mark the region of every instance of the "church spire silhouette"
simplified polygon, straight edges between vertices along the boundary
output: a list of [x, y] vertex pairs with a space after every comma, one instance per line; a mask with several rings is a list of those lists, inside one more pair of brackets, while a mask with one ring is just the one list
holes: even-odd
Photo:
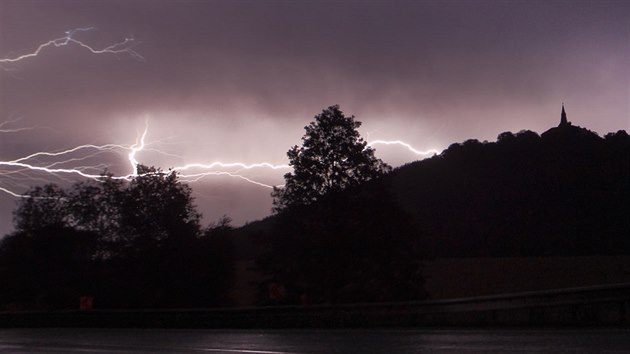
[[597, 134], [585, 128], [572, 124], [572, 122], [568, 120], [565, 108], [563, 102], [562, 106], [560, 123], [557, 127], [553, 127], [541, 134], [541, 137], [550, 141], [555, 141], [564, 144], [572, 144], [579, 140], [589, 140], [592, 142], [600, 139]]
[[567, 120], [567, 116], [565, 111], [564, 104], [562, 104], [561, 119], [559, 126], [560, 127], [568, 126], [572, 124]]

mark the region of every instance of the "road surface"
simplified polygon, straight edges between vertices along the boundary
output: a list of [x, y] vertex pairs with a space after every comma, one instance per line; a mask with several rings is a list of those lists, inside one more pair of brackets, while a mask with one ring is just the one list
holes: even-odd
[[276, 354], [385, 353], [502, 353], [511, 352], [534, 353], [622, 353], [630, 351], [630, 329], [552, 330], [446, 330], [272, 330], [173, 330], [151, 329], [1, 329], [0, 334], [0, 353], [231, 353]]

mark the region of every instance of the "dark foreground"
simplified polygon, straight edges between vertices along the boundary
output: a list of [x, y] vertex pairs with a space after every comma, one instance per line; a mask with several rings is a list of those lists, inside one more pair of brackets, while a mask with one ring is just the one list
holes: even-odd
[[337, 305], [333, 306], [292, 306], [226, 309], [118, 310], [15, 312], [0, 312], [0, 328], [62, 328], [171, 328], [242, 329], [353, 328], [431, 328], [448, 326], [457, 327], [475, 326], [492, 328], [513, 327], [529, 327], [533, 328], [550, 327], [627, 327], [630, 323], [630, 283], [582, 288], [576, 288], [438, 301]]
[[630, 349], [630, 329], [530, 330], [509, 330], [493, 329], [471, 330], [271, 330], [218, 330], [106, 329], [0, 329], [0, 352], [5, 353], [259, 353], [263, 354], [306, 353], [459, 353], [503, 353], [507, 352], [550, 353], [623, 353]]

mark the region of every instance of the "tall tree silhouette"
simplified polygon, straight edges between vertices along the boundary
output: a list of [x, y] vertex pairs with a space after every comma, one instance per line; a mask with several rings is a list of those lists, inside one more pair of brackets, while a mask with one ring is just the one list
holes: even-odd
[[285, 187], [273, 189], [274, 210], [280, 213], [268, 235], [268, 248], [257, 260], [266, 278], [261, 285], [261, 301], [272, 303], [338, 303], [409, 300], [422, 298], [424, 294], [419, 251], [410, 241], [416, 233], [415, 226], [392, 198], [384, 178], [378, 179], [392, 168], [375, 157], [374, 152], [361, 137], [357, 129], [362, 125], [351, 116], [345, 116], [337, 104], [324, 109], [306, 128], [302, 146], [294, 146], [287, 153], [293, 172], [285, 175]]
[[374, 152], [361, 137], [357, 130], [362, 123], [354, 120], [354, 116], [346, 117], [337, 104], [324, 109], [320, 114], [315, 116], [315, 120], [305, 127], [306, 132], [302, 139], [303, 143], [301, 147], [293, 146], [288, 152], [289, 163], [295, 171], [285, 174], [285, 186], [281, 188], [275, 188], [272, 194], [274, 201], [274, 211], [278, 212], [289, 206], [308, 205], [318, 200], [327, 193], [340, 191], [377, 177], [390, 170], [389, 166], [374, 156]]

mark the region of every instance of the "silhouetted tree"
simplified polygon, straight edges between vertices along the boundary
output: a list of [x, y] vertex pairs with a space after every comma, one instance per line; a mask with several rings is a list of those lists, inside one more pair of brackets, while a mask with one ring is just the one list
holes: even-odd
[[121, 225], [121, 208], [125, 195], [126, 181], [119, 179], [114, 179], [111, 174], [104, 173], [99, 182], [92, 181], [76, 183], [69, 192], [70, 196], [67, 207], [69, 214], [74, 226], [80, 229], [91, 230], [100, 233], [102, 243], [108, 242], [119, 238], [119, 232]]
[[48, 225], [28, 232], [18, 231], [4, 238], [0, 244], [0, 281], [3, 285], [0, 295], [0, 308], [19, 309], [49, 309], [74, 308], [78, 306], [80, 296], [93, 294], [96, 279], [93, 267], [92, 256], [96, 246], [97, 238], [95, 234], [57, 225]]
[[[419, 234], [409, 215], [400, 209], [388, 190], [383, 184], [369, 183], [342, 192], [326, 195], [312, 205], [288, 208], [278, 216], [269, 235], [269, 250], [259, 258], [259, 264], [268, 278], [260, 290], [263, 301], [288, 304], [373, 302], [419, 300], [425, 297], [421, 267], [422, 252], [413, 241]], [[282, 288], [285, 293], [284, 297], [274, 299], [269, 292], [268, 286]]]
[[272, 194], [274, 201], [274, 211], [280, 211], [290, 206], [308, 205], [330, 192], [337, 192], [375, 178], [390, 170], [390, 167], [374, 156], [374, 152], [361, 137], [357, 130], [362, 122], [355, 121], [353, 116], [346, 117], [337, 104], [324, 109], [321, 114], [315, 115], [315, 121], [305, 127], [306, 132], [302, 139], [303, 143], [301, 147], [293, 146], [288, 152], [289, 163], [295, 171], [285, 174], [285, 184], [283, 188], [275, 188]]
[[357, 130], [361, 123], [354, 120], [354, 116], [346, 117], [336, 104], [324, 109], [306, 129], [302, 147], [294, 146], [288, 152], [289, 162], [294, 171], [285, 175], [285, 186], [273, 191], [275, 212], [282, 212], [272, 228], [267, 251], [259, 259], [259, 263], [268, 278], [263, 286], [272, 286], [273, 292], [285, 295], [271, 295], [275, 303], [326, 303], [409, 300], [424, 297], [419, 253], [410, 241], [416, 233], [411, 221], [391, 197], [387, 188], [382, 184], [369, 184], [390, 171], [390, 167], [374, 156], [374, 152], [361, 137]]
[[69, 226], [69, 216], [67, 207], [68, 203], [68, 196], [66, 191], [53, 184], [48, 184], [41, 187], [34, 187], [21, 199], [18, 207], [14, 212], [14, 223], [17, 231], [28, 233], [33, 232], [41, 228], [52, 226]]
[[624, 131], [608, 134], [604, 140], [596, 134], [578, 126], [566, 125], [551, 129], [539, 135], [534, 132], [500, 133], [497, 143], [480, 143], [473, 141], [452, 145], [439, 156], [412, 163], [391, 173], [392, 188], [403, 210], [412, 214], [417, 224], [424, 228], [423, 237], [428, 255], [439, 257], [581, 255], [630, 253], [630, 217], [630, 139]]
[[199, 294], [199, 305], [210, 303], [220, 305], [231, 305], [232, 301], [230, 297], [229, 291], [233, 284], [235, 275], [235, 270], [234, 266], [235, 262], [232, 240], [232, 232], [234, 228], [231, 225], [232, 219], [228, 216], [224, 215], [216, 222], [212, 222], [204, 231], [202, 235], [195, 244], [195, 248], [191, 255], [191, 259], [194, 264], [190, 267], [193, 272], [197, 269], [206, 269], [212, 271], [201, 272], [197, 272], [189, 290], [192, 293]]
[[132, 253], [148, 247], [157, 247], [171, 241], [189, 242], [200, 236], [200, 216], [193, 202], [192, 191], [189, 186], [180, 182], [175, 171], [165, 172], [156, 168], [138, 165], [138, 175], [129, 182], [113, 179], [111, 175], [104, 174], [100, 182], [91, 181], [78, 183], [66, 191], [54, 185], [36, 187], [23, 199], [14, 213], [16, 230], [27, 232], [51, 225], [73, 227], [79, 230], [87, 230], [100, 234], [101, 256], [110, 257], [122, 252]]
[[[204, 233], [209, 237], [201, 237], [200, 216], [195, 207], [190, 187], [180, 182], [177, 173], [139, 165], [137, 175], [129, 181], [115, 179], [105, 173], [100, 180], [77, 183], [67, 190], [51, 185], [34, 188], [26, 199], [22, 200], [15, 212], [16, 233], [8, 238], [0, 247], [0, 275], [16, 283], [17, 294], [26, 294], [32, 298], [52, 298], [46, 294], [61, 290], [77, 298], [71, 301], [76, 304], [80, 292], [89, 290], [95, 298], [95, 306], [103, 308], [173, 307], [205, 306], [225, 304], [232, 276], [229, 253], [226, 236], [231, 227], [227, 216]], [[70, 278], [81, 269], [90, 271], [91, 287], [87, 290], [79, 289], [66, 291], [62, 272], [52, 272], [57, 266], [50, 266], [49, 271], [36, 265], [52, 257], [79, 257], [83, 263], [74, 271], [68, 271], [66, 276]], [[8, 291], [3, 301], [6, 305], [13, 298]], [[66, 240], [75, 240], [76, 248], [72, 249]], [[61, 303], [50, 300], [47, 304], [59, 307]], [[19, 254], [23, 254], [28, 263], [20, 261]], [[50, 288], [38, 287], [34, 282], [45, 284]], [[82, 247], [87, 241], [91, 247]], [[55, 254], [45, 253], [48, 248]]]
[[123, 243], [129, 247], [139, 250], [171, 243], [181, 244], [189, 242], [200, 236], [200, 216], [193, 202], [192, 191], [189, 186], [179, 182], [176, 171], [171, 171], [167, 173], [155, 168], [138, 165], [138, 176], [132, 179], [128, 186], [124, 191], [120, 206], [120, 236], [124, 239]]
[[[190, 286], [198, 275], [212, 271], [202, 268], [194, 268], [194, 260], [192, 256], [195, 252], [197, 238], [200, 236], [200, 216], [193, 202], [192, 191], [187, 185], [180, 182], [175, 171], [165, 172], [159, 169], [140, 165], [137, 169], [138, 175], [127, 184], [121, 185], [111, 182], [102, 184], [100, 191], [89, 195], [108, 204], [114, 219], [107, 226], [113, 228], [100, 242], [101, 257], [106, 261], [101, 262], [101, 274], [103, 278], [100, 297], [106, 299], [108, 307], [178, 307], [185, 306], [203, 294], [191, 292]], [[116, 284], [112, 287], [106, 284]]]

